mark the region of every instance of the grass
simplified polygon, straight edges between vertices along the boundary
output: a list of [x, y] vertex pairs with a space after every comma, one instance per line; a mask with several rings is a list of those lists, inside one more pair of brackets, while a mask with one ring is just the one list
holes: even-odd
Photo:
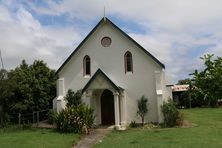
[[163, 148], [204, 148], [213, 148], [222, 147], [222, 108], [197, 108], [199, 109], [181, 110], [185, 114], [185, 119], [190, 121], [193, 123], [197, 124], [197, 126], [189, 128], [153, 129], [149, 130], [150, 129], [131, 129], [124, 131], [114, 131], [110, 134], [105, 137], [102, 142], [94, 146], [95, 148], [102, 147], [130, 147]]
[[3, 148], [69, 148], [75, 143], [79, 140], [80, 136], [76, 134], [64, 134], [53, 131], [55, 130], [49, 129], [43, 129], [33, 128], [24, 130], [13, 128], [7, 128], [5, 129], [0, 129], [0, 147]]

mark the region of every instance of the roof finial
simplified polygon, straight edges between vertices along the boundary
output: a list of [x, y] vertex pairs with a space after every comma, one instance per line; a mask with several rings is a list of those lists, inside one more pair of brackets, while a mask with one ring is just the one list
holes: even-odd
[[104, 21], [106, 21], [106, 10], [104, 5]]

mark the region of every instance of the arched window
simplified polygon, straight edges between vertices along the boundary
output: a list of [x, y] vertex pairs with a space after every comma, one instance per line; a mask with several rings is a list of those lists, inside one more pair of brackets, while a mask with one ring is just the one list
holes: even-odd
[[125, 73], [129, 72], [133, 72], [133, 63], [132, 56], [131, 52], [127, 51], [124, 56], [125, 68]]
[[91, 73], [91, 68], [90, 57], [87, 55], [86, 55], [83, 60], [83, 75], [85, 76], [89, 75], [90, 77]]

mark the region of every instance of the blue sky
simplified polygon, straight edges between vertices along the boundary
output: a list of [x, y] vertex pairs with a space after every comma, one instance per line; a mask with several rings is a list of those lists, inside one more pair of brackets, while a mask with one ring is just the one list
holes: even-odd
[[211, 53], [222, 57], [222, 1], [218, 0], [170, 0], [166, 1], [160, 0], [141, 0], [137, 1], [133, 0], [114, 0], [110, 1], [98, 0], [33, 0], [0, 0], [0, 48], [2, 52], [5, 67], [8, 69], [14, 68], [20, 64], [23, 58], [30, 64], [34, 59], [43, 59], [52, 69], [57, 69], [75, 48], [99, 21], [103, 16], [104, 5], [106, 8], [106, 16], [162, 62], [166, 67], [166, 73], [169, 83], [175, 83], [180, 79], [189, 78], [188, 74], [192, 73], [196, 69], [201, 69], [203, 65], [199, 57], [205, 54]]

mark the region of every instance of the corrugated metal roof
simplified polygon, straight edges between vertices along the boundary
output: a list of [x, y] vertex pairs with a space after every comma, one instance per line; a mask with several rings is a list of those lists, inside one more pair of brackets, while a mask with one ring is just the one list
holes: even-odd
[[172, 85], [172, 90], [173, 92], [184, 91], [188, 91], [189, 87], [189, 85], [174, 85], [173, 87]]

